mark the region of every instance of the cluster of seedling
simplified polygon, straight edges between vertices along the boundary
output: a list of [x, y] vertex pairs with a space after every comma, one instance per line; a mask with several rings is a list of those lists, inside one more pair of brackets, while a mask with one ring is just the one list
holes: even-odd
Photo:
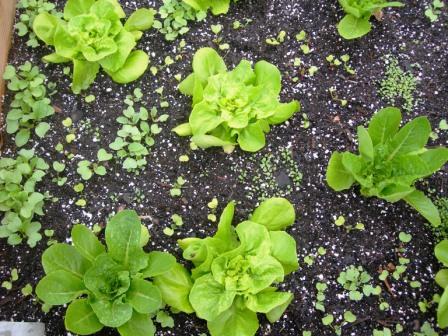
[[117, 122], [121, 125], [121, 129], [117, 132], [117, 136], [114, 141], [109, 146], [112, 150], [116, 151], [118, 157], [122, 162], [123, 168], [129, 172], [133, 172], [137, 173], [146, 166], [147, 162], [146, 157], [148, 156], [150, 149], [155, 143], [154, 137], [159, 134], [162, 130], [159, 125], [167, 120], [169, 116], [165, 114], [158, 116], [158, 110], [154, 107], [149, 111], [142, 105], [137, 111], [135, 104], [141, 102], [143, 95], [140, 89], [135, 89], [132, 95], [128, 95], [125, 100], [127, 107], [123, 112], [123, 115], [117, 118]]
[[[6, 130], [8, 134], [15, 134], [15, 142], [18, 147], [24, 146], [30, 140], [32, 129], [39, 138], [43, 138], [50, 129], [50, 124], [43, 120], [49, 116], [53, 115], [55, 111], [48, 97], [48, 89], [45, 84], [47, 78], [40, 71], [38, 67], [33, 65], [28, 61], [16, 69], [12, 66], [8, 64], [2, 77], [8, 81], [8, 89], [15, 92], [13, 100], [11, 104], [11, 110], [7, 113], [6, 120]], [[48, 86], [54, 89], [54, 84]], [[49, 93], [54, 93], [54, 90]]]
[[379, 94], [388, 104], [395, 105], [400, 104], [405, 111], [410, 112], [412, 111], [418, 101], [415, 97], [415, 94], [418, 82], [417, 78], [413, 74], [410, 70], [404, 70], [400, 67], [398, 59], [392, 56], [386, 58], [387, 62], [386, 69], [384, 73], [384, 78], [379, 83]]
[[286, 197], [299, 189], [303, 176], [293, 155], [292, 148], [282, 147], [275, 152], [264, 154], [259, 154], [248, 158], [247, 160], [241, 161], [236, 165], [232, 166], [232, 170], [238, 174], [238, 182], [245, 184], [246, 196], [249, 199], [257, 198], [259, 200], [263, 200], [270, 197]]

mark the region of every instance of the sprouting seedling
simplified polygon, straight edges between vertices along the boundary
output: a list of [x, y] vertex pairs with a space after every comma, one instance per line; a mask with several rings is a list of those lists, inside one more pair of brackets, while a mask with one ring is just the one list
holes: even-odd
[[185, 180], [182, 176], [178, 176], [180, 177], [177, 177], [176, 181], [173, 185], [173, 186], [170, 190], [170, 195], [173, 197], [177, 197], [181, 196], [183, 187], [186, 182]]
[[53, 181], [51, 182], [57, 183], [58, 186], [63, 186], [66, 182], [67, 181], [67, 177], [65, 177], [61, 176], [61, 173], [65, 170], [66, 166], [63, 162], [55, 161], [52, 164], [53, 169], [57, 174], [57, 176], [51, 180]]
[[356, 71], [349, 65], [350, 56], [347, 54], [342, 55], [338, 59], [335, 55], [331, 54], [326, 57], [326, 61], [333, 67], [338, 67], [342, 65], [344, 65], [344, 70], [351, 75], [355, 75]]
[[92, 162], [88, 160], [82, 160], [78, 162], [77, 172], [83, 180], [88, 180], [95, 174], [100, 176], [104, 176], [107, 171], [105, 166], [100, 163], [102, 162], [109, 161], [113, 156], [105, 150], [101, 148], [97, 153], [97, 162]]
[[325, 312], [325, 308], [324, 303], [326, 297], [325, 296], [325, 291], [327, 290], [328, 286], [326, 283], [322, 282], [317, 282], [319, 283], [316, 283], [317, 294], [316, 295], [316, 299], [315, 306], [314, 304], [315, 309], [320, 311]]
[[211, 222], [216, 222], [217, 218], [216, 215], [216, 211], [218, 204], [218, 200], [215, 196], [207, 205], [210, 210], [210, 212], [207, 217]]
[[268, 38], [265, 40], [266, 44], [274, 46], [279, 45], [284, 42], [287, 36], [287, 35], [286, 31], [282, 30], [277, 34], [277, 36], [276, 37], [272, 37]]
[[431, 23], [438, 21], [441, 10], [445, 5], [443, 1], [439, 0], [433, 0], [433, 2], [429, 4], [426, 8], [425, 12], [425, 16], [429, 19]]
[[236, 20], [232, 23], [232, 28], [236, 30], [245, 28], [246, 27], [254, 20], [248, 18], [244, 18], [244, 23], [240, 22], [242, 21]]
[[338, 283], [343, 286], [344, 289], [348, 291], [349, 299], [355, 301], [360, 301], [364, 296], [377, 295], [381, 294], [381, 287], [378, 286], [374, 287], [369, 282], [373, 279], [368, 272], [364, 270], [363, 266], [358, 266], [350, 265], [343, 271], [342, 271], [337, 279]]
[[223, 37], [219, 35], [222, 31], [223, 27], [221, 24], [216, 24], [218, 25], [211, 25], [211, 29], [214, 34], [215, 34], [215, 39], [214, 37], [213, 42], [217, 44], [219, 49], [222, 50], [226, 50], [230, 48], [230, 45], [227, 43], [222, 43], [223, 39]]
[[338, 95], [335, 87], [330, 87], [328, 90], [332, 99], [333, 100], [339, 102], [342, 107], [345, 107], [348, 103], [349, 102], [345, 99], [340, 99]]
[[17, 268], [13, 268], [12, 270], [11, 268], [10, 279], [8, 280], [6, 280], [2, 282], [1, 287], [5, 288], [7, 290], [11, 290], [13, 285], [13, 282], [17, 281], [19, 279], [18, 272]]

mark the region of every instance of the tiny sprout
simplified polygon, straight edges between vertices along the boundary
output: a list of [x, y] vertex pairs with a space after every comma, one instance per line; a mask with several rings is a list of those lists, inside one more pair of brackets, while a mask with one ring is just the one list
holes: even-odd
[[344, 215], [343, 217], [342, 215], [338, 217], [334, 222], [336, 226], [343, 226], [345, 224], [345, 220]]
[[28, 296], [32, 294], [33, 290], [33, 289], [32, 285], [28, 283], [28, 284], [25, 285], [21, 290], [22, 295], [24, 296]]
[[171, 218], [173, 222], [176, 226], [182, 226], [183, 224], [183, 220], [181, 216], [177, 214], [173, 214], [171, 217]]
[[170, 56], [166, 56], [164, 62], [166, 66], [168, 66], [174, 63], [174, 61]]
[[71, 127], [73, 123], [71, 118], [69, 117], [68, 117], [62, 121], [63, 126], [67, 128]]
[[83, 183], [80, 183], [76, 184], [73, 188], [75, 192], [80, 193], [84, 190], [84, 185]]
[[85, 97], [85, 101], [86, 103], [90, 103], [94, 101], [96, 98], [94, 95], [89, 95]]
[[303, 30], [301, 30], [298, 34], [297, 33], [295, 37], [296, 39], [296, 40], [300, 42], [300, 41], [304, 41], [305, 40], [307, 35], [305, 31]]
[[77, 200], [75, 204], [78, 206], [83, 207], [85, 207], [87, 203], [85, 199], [81, 199]]
[[308, 70], [308, 72], [310, 76], [314, 76], [314, 74], [318, 71], [318, 67], [314, 66], [311, 66]]
[[216, 24], [218, 25], [211, 25], [211, 29], [214, 34], [217, 35], [222, 31], [223, 27], [221, 24]]
[[69, 143], [73, 142], [76, 138], [75, 134], [69, 133], [71, 134], [66, 135], [66, 142]]
[[189, 156], [187, 155], [182, 155], [179, 157], [179, 161], [182, 162], [188, 162], [189, 160]]
[[216, 209], [218, 205], [218, 201], [217, 198], [213, 198], [212, 201], [211, 201], [207, 204], [210, 209]]
[[412, 237], [412, 235], [404, 232], [400, 232], [399, 235], [399, 240], [404, 243], [407, 243], [411, 241]]
[[172, 236], [174, 234], [174, 230], [172, 228], [168, 227], [167, 227], [163, 229], [163, 233], [168, 236]]
[[322, 323], [326, 326], [332, 324], [334, 320], [334, 318], [332, 314], [328, 314], [322, 318]]

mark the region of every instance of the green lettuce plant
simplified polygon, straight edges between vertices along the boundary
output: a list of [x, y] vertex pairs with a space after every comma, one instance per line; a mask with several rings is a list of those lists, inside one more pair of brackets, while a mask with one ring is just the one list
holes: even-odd
[[211, 336], [254, 336], [259, 326], [257, 313], [264, 313], [271, 323], [279, 319], [293, 298], [293, 293], [278, 291], [275, 285], [283, 281], [285, 276], [298, 269], [296, 246], [295, 239], [283, 230], [295, 222], [295, 212], [293, 206], [284, 198], [272, 198], [262, 203], [254, 212], [250, 219], [239, 224], [234, 229], [232, 225], [235, 203], [229, 203], [221, 215], [217, 232], [213, 237], [183, 239], [178, 242], [183, 251], [184, 258], [193, 262], [192, 276], [194, 283], [189, 296], [190, 302], [198, 317], [206, 320]]
[[[440, 299], [438, 304], [437, 315], [437, 319], [438, 325], [442, 328], [448, 327], [448, 268], [442, 268], [436, 275], [435, 280], [438, 285], [444, 289], [443, 293]], [[448, 267], [448, 239], [445, 239], [436, 245], [435, 250], [435, 255], [438, 260], [442, 263], [444, 267]]]
[[[204, 11], [206, 12], [209, 8], [213, 14], [214, 15], [226, 14], [228, 12], [230, 5], [231, 0], [212, 0], [214, 1], [206, 0], [183, 0], [183, 3], [184, 2], [195, 9], [199, 11]], [[234, 0], [235, 3], [239, 0]]]
[[437, 208], [423, 192], [416, 189], [415, 184], [418, 180], [431, 175], [442, 167], [448, 161], [448, 149], [444, 147], [433, 148], [429, 149], [425, 147], [429, 139], [431, 127], [427, 117], [420, 117], [416, 118], [400, 128], [402, 118], [400, 110], [389, 106], [379, 111], [373, 116], [367, 129], [362, 126], [358, 127], [359, 156], [349, 152], [334, 152], [331, 157], [327, 168], [326, 179], [330, 187], [337, 191], [348, 189], [354, 184], [359, 184], [361, 188], [361, 195], [368, 197], [375, 196], [390, 202], [405, 201], [416, 210], [434, 226], [439, 226], [441, 222], [439, 213]]
[[380, 15], [382, 9], [388, 7], [400, 7], [405, 5], [403, 3], [395, 1], [390, 2], [386, 0], [339, 0], [340, 5], [342, 6], [346, 14], [337, 26], [339, 34], [346, 39], [355, 39], [363, 36], [370, 32], [372, 26], [369, 20], [372, 15]]
[[38, 157], [34, 156], [34, 151], [23, 149], [19, 151], [16, 159], [4, 157], [0, 159], [0, 210], [4, 215], [1, 221], [0, 232], [0, 238], [7, 238], [8, 244], [13, 245], [20, 244], [26, 237], [28, 246], [34, 247], [38, 241], [42, 238], [39, 232], [41, 225], [38, 221], [33, 220], [36, 215], [43, 215], [43, 208], [45, 195], [35, 190], [36, 184], [41, 181], [46, 174], [49, 167], [44, 160]]
[[245, 151], [256, 152], [265, 146], [265, 133], [269, 132], [270, 126], [284, 122], [300, 109], [300, 103], [294, 100], [289, 103], [280, 103], [278, 97], [281, 90], [281, 75], [277, 67], [265, 61], [258, 61], [253, 70], [250, 61], [243, 60], [232, 71], [228, 71], [223, 60], [213, 48], [202, 48], [197, 51], [193, 59], [193, 73], [180, 83], [179, 88], [182, 93], [193, 97], [193, 108], [189, 118], [189, 122], [177, 126], [173, 131], [182, 136], [192, 135], [192, 141], [201, 148], [220, 146], [227, 152], [231, 152], [237, 144]]
[[46, 275], [39, 282], [36, 288], [36, 295], [47, 305], [61, 305], [69, 303], [65, 317], [65, 326], [67, 330], [80, 335], [88, 335], [98, 332], [105, 326], [117, 329], [121, 336], [143, 336], [154, 335], [155, 329], [152, 319], [163, 306], [164, 302], [172, 304], [177, 310], [191, 312], [191, 307], [188, 302], [188, 293], [192, 283], [185, 269], [168, 253], [155, 251], [147, 253], [141, 248], [149, 242], [149, 232], [142, 225], [136, 212], [131, 210], [123, 210], [110, 219], [106, 227], [105, 234], [107, 249], [87, 227], [79, 224], [73, 227], [71, 234], [73, 244], [58, 243], [49, 247], [42, 256], [42, 264]]
[[140, 50], [133, 50], [142, 35], [142, 31], [147, 30], [152, 26], [155, 12], [153, 9], [137, 9], [123, 25], [121, 19], [125, 18], [125, 14], [117, 0], [68, 0], [64, 8], [64, 17], [61, 19], [47, 12], [39, 14], [34, 20], [33, 27], [35, 34], [48, 45], [54, 46], [55, 52], [43, 57], [44, 61], [52, 63], [73, 62], [73, 68], [72, 89], [75, 94], [89, 87], [95, 79], [100, 67], [117, 83], [129, 83], [139, 78], [145, 71], [149, 62], [148, 54]]

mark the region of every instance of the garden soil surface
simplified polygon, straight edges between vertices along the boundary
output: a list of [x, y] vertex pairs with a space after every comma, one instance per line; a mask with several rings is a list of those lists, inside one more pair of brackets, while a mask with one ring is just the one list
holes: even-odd
[[[251, 178], [263, 168], [248, 162], [260, 162], [267, 154], [278, 155], [281, 148], [288, 148], [303, 176], [300, 187], [286, 187], [293, 182], [287, 177], [288, 171], [280, 167], [274, 173], [278, 183], [271, 195], [286, 194], [297, 210], [297, 221], [289, 230], [296, 240], [301, 268], [287, 278], [280, 288], [294, 292], [294, 299], [279, 322], [271, 324], [261, 315], [258, 335], [296, 336], [307, 330], [318, 336], [334, 335], [333, 328], [322, 324], [323, 313], [315, 309], [316, 293], [315, 283], [319, 281], [327, 283], [325, 308], [335, 316], [335, 323], [341, 324], [343, 311], [350, 310], [357, 316], [357, 321], [342, 327], [342, 335], [371, 336], [373, 330], [401, 323], [405, 330], [399, 335], [413, 335], [426, 320], [434, 326], [435, 306], [426, 313], [420, 312], [417, 302], [430, 299], [440, 290], [432, 280], [439, 267], [433, 255], [435, 238], [422, 217], [403, 202], [391, 204], [378, 199], [364, 199], [357, 188], [336, 194], [325, 182], [325, 171], [331, 153], [336, 150], [356, 151], [356, 125], [366, 124], [376, 110], [389, 104], [378, 95], [379, 83], [385, 70], [385, 55], [398, 57], [401, 68], [411, 71], [419, 80], [416, 93], [417, 103], [411, 112], [403, 113], [406, 121], [422, 114], [428, 116], [435, 130], [441, 119], [448, 117], [448, 16], [445, 9], [437, 23], [431, 24], [424, 14], [427, 1], [409, 0], [404, 8], [385, 10], [382, 23], [376, 21], [370, 34], [353, 42], [340, 38], [335, 27], [343, 14], [336, 0], [242, 0], [232, 5], [228, 15], [216, 17], [209, 15], [205, 21], [191, 24], [191, 29], [184, 37], [187, 46], [179, 49], [179, 41], [167, 42], [157, 30], [147, 31], [138, 46], [150, 54], [151, 65], [160, 68], [155, 76], [149, 71], [138, 81], [129, 85], [118, 85], [101, 73], [84, 96], [71, 93], [69, 77], [63, 74], [63, 65], [46, 65], [39, 59], [52, 50], [46, 47], [27, 48], [24, 39], [15, 34], [9, 62], [17, 66], [28, 60], [40, 67], [50, 80], [56, 83], [58, 92], [50, 98], [58, 113], [49, 118], [52, 128], [43, 140], [35, 139], [25, 147], [32, 148], [49, 163], [56, 160], [66, 163], [67, 184], [59, 188], [52, 180], [57, 174], [52, 170], [38, 187], [40, 191], [48, 191], [53, 199], [46, 202], [44, 216], [39, 219], [44, 229], [53, 229], [57, 241], [68, 241], [71, 227], [77, 222], [104, 226], [108, 217], [121, 208], [136, 209], [151, 233], [150, 249], [166, 250], [181, 258], [181, 253], [176, 244], [177, 239], [193, 235], [203, 237], [214, 233], [217, 225], [207, 220], [209, 202], [215, 197], [219, 200], [218, 215], [230, 199], [238, 201], [237, 220], [244, 220], [258, 204], [257, 192], [264, 181]], [[176, 136], [170, 129], [187, 120], [192, 100], [178, 92], [175, 75], [179, 73], [184, 77], [190, 72], [193, 53], [203, 46], [217, 47], [210, 25], [220, 23], [224, 28], [219, 37], [231, 47], [220, 52], [230, 69], [243, 58], [253, 61], [266, 60], [278, 66], [283, 75], [282, 101], [298, 99], [310, 121], [310, 127], [304, 129], [302, 113], [297, 113], [288, 123], [273, 127], [267, 138], [267, 146], [256, 155], [236, 150], [229, 155], [217, 149], [191, 151], [188, 139]], [[143, 90], [145, 107], [159, 106], [162, 97], [154, 91], [161, 86], [169, 107], [158, 110], [170, 116], [148, 158], [148, 165], [139, 175], [125, 172], [118, 160], [107, 163], [108, 173], [103, 177], [95, 176], [85, 183], [85, 190], [80, 196], [72, 187], [81, 181], [76, 171], [77, 162], [82, 159], [95, 160], [98, 149], [106, 148], [115, 138], [119, 125], [115, 120], [124, 111], [124, 97], [138, 87]], [[19, 279], [10, 291], [0, 288], [0, 320], [45, 322], [47, 336], [67, 335], [63, 321], [65, 307], [56, 307], [46, 314], [32, 296], [22, 296], [20, 289], [29, 283], [35, 286], [43, 274], [40, 259], [49, 239], [44, 237], [34, 249], [23, 244], [13, 247], [0, 241], [0, 280], [8, 280], [11, 268], [19, 268]], [[381, 297], [368, 297], [359, 302], [350, 301], [336, 279], [348, 265], [362, 265], [373, 278], [372, 284], [382, 286]], [[175, 328], [158, 328], [157, 335], [196, 336], [207, 332], [206, 323], [192, 315], [174, 314]], [[447, 167], [419, 185], [422, 190], [430, 191], [433, 198], [448, 196]], [[378, 278], [378, 269], [397, 264], [400, 255], [410, 259], [409, 266], [401, 280], [389, 280], [390, 289]], [[325, 59], [330, 54], [337, 56], [348, 54], [356, 75], [350, 75], [341, 67], [331, 67]], [[144, 6], [159, 7], [162, 1], [142, 0], [120, 0], [127, 13]], [[68, 131], [61, 123], [67, 116], [74, 120], [76, 140], [68, 145], [64, 140]], [[184, 225], [176, 229], [173, 236], [164, 235], [163, 229], [171, 225], [171, 216], [176, 213], [182, 216]], [[170, 197], [169, 190], [178, 176], [184, 176], [186, 183], [179, 198]], [[303, 29], [312, 52], [304, 56], [295, 35]], [[334, 224], [335, 217], [345, 216], [347, 225], [364, 224], [365, 230], [347, 230]], [[2, 156], [15, 156], [17, 151], [12, 138], [5, 137]], [[287, 34], [286, 40], [277, 46], [267, 45], [265, 40], [278, 34], [283, 29]], [[448, 132], [441, 131], [431, 145], [448, 145]], [[340, 99], [348, 99], [348, 105], [344, 107], [329, 95], [329, 87], [334, 87]], [[60, 141], [74, 157], [70, 160], [54, 148]], [[397, 239], [401, 231], [412, 234], [412, 241], [404, 245]], [[253, 21], [237, 31], [231, 27], [235, 19], [243, 23], [247, 18]], [[164, 57], [180, 55], [173, 65], [164, 66]], [[118, 335], [114, 330], [104, 329], [96, 335]], [[388, 302], [391, 309], [384, 311], [378, 309], [381, 302]], [[87, 104], [83, 97], [92, 93], [97, 99]], [[315, 257], [312, 266], [302, 261], [307, 255]], [[87, 201], [85, 208], [74, 204], [80, 197]], [[8, 93], [4, 101], [7, 113], [12, 96]], [[310, 66], [319, 67], [313, 77], [307, 73]], [[190, 161], [182, 164], [178, 156], [188, 154]], [[421, 288], [411, 288], [410, 281], [421, 281]], [[304, 62], [299, 68], [293, 65], [296, 56]], [[326, 248], [326, 255], [317, 255], [318, 247]], [[58, 0], [57, 5], [61, 9], [65, 1]]]

